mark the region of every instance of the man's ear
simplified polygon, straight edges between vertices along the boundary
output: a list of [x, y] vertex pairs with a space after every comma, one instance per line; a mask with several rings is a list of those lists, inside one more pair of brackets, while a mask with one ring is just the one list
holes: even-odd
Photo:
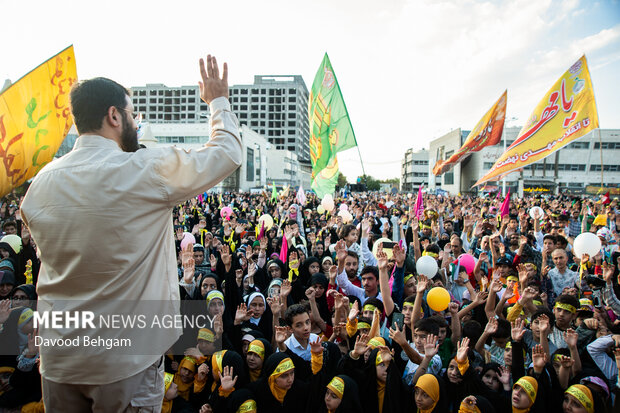
[[114, 106], [111, 106], [108, 110], [106, 116], [107, 117], [103, 120], [106, 121], [110, 126], [114, 127], [117, 127], [122, 125], [122, 115], [118, 109]]

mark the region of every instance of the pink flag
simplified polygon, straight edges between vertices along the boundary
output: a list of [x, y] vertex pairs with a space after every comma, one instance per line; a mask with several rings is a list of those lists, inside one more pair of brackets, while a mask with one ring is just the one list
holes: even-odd
[[510, 188], [500, 208], [500, 217], [502, 220], [505, 216], [509, 215], [510, 209]]
[[260, 240], [264, 237], [265, 233], [265, 225], [264, 220], [261, 224], [260, 232], [259, 233], [257, 239]]
[[422, 191], [423, 185], [422, 183], [419, 187], [418, 196], [417, 194], [416, 203], [414, 208], [414, 212], [415, 216], [419, 219], [422, 219], [424, 210], [423, 201], [423, 196]]
[[302, 208], [305, 205], [306, 199], [305, 191], [303, 189], [301, 185], [300, 184], [296, 197], [296, 199]]
[[288, 247], [287, 240], [285, 235], [283, 235], [282, 244], [280, 254], [280, 260], [285, 263], [286, 263], [287, 259]]

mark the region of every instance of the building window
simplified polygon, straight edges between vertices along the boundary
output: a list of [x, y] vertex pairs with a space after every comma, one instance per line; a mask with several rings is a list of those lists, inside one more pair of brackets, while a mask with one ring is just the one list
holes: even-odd
[[246, 180], [250, 182], [254, 181], [254, 150], [250, 148], [247, 148], [246, 175]]
[[568, 145], [567, 146], [568, 149], [589, 149], [589, 142], [573, 142]]
[[594, 145], [594, 149], [601, 149], [601, 145], [603, 149], [620, 149], [620, 142], [602, 142], [602, 146], [600, 142], [595, 142]]
[[448, 172], [444, 174], [444, 184], [447, 185], [453, 185], [454, 183], [454, 173], [452, 172]]

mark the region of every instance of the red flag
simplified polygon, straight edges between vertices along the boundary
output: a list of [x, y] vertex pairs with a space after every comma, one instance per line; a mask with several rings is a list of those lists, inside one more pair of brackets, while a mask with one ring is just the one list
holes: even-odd
[[508, 192], [500, 208], [500, 218], [503, 219], [505, 215], [509, 215], [510, 207], [510, 190], [508, 190]]
[[287, 259], [288, 247], [287, 240], [285, 235], [283, 235], [282, 244], [280, 254], [280, 260], [285, 263], [286, 263]]
[[611, 203], [610, 194], [609, 190], [606, 194], [604, 194], [601, 200], [602, 204], [607, 204]]

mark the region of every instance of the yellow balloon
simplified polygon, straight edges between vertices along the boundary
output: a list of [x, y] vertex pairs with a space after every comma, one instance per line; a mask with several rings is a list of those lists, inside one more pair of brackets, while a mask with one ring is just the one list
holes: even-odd
[[320, 214], [323, 214], [325, 212], [325, 208], [321, 205], [320, 204], [317, 208], [317, 212]]
[[427, 303], [430, 308], [435, 311], [438, 312], [445, 310], [448, 306], [450, 302], [451, 298], [449, 292], [445, 288], [441, 287], [434, 287], [428, 292], [427, 297]]

